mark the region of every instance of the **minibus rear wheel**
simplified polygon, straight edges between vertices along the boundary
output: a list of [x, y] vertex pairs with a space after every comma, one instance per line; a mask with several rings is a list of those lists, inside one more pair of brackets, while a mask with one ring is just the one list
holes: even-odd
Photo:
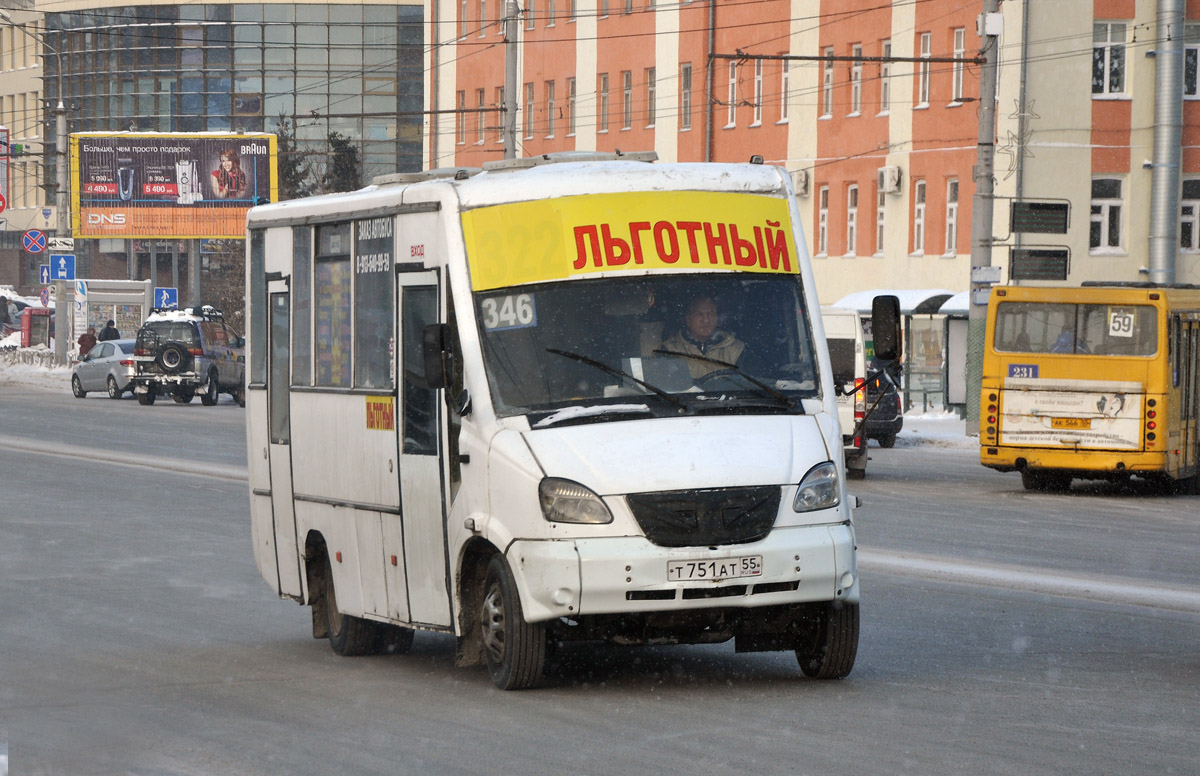
[[350, 615], [342, 614], [338, 609], [335, 587], [333, 580], [331, 561], [326, 553], [324, 575], [324, 608], [330, 644], [334, 652], [342, 656], [357, 656], [377, 653], [380, 649], [380, 626], [375, 623]]
[[857, 604], [836, 604], [831, 602], [819, 605], [812, 618], [805, 618], [813, 626], [807, 638], [803, 638], [794, 651], [804, 676], [817, 679], [840, 679], [849, 675], [855, 663], [859, 631], [859, 608]]
[[489, 562], [484, 580], [480, 619], [481, 633], [485, 658], [491, 678], [496, 686], [505, 691], [535, 687], [541, 681], [545, 659], [547, 637], [544, 623], [529, 623], [525, 621], [515, 582], [503, 556], [496, 553]]

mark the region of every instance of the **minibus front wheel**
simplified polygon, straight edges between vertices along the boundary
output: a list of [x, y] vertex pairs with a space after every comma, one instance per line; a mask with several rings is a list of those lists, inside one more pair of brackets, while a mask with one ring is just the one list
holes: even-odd
[[816, 605], [811, 615], [801, 620], [810, 626], [809, 633], [801, 639], [795, 650], [797, 660], [804, 675], [816, 679], [840, 679], [849, 675], [855, 663], [859, 632], [859, 605], [836, 602], [828, 602]]
[[547, 634], [544, 623], [529, 623], [524, 618], [516, 583], [503, 556], [496, 553], [489, 562], [484, 580], [480, 617], [481, 633], [487, 667], [495, 686], [505, 690], [525, 689], [536, 686], [541, 681], [546, 653]]

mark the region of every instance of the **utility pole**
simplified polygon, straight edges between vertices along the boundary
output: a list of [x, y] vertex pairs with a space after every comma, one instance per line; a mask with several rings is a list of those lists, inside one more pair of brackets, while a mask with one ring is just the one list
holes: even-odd
[[518, 28], [517, 16], [519, 11], [516, 0], [506, 0], [505, 33], [505, 85], [503, 125], [504, 159], [516, 159], [516, 120], [517, 100]]
[[972, 205], [972, 237], [967, 352], [967, 430], [978, 424], [982, 378], [982, 357], [985, 338], [987, 303], [990, 290], [988, 271], [992, 264], [993, 235], [995, 124], [997, 81], [997, 55], [998, 43], [1003, 24], [999, 9], [999, 0], [984, 0], [978, 26], [984, 63], [981, 68], [978, 122], [977, 162], [974, 169], [975, 190]]

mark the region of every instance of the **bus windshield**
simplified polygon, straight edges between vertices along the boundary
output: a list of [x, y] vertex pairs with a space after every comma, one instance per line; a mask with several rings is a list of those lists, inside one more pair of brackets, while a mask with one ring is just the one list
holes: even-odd
[[631, 405], [645, 412], [675, 412], [701, 398], [715, 410], [715, 406], [800, 413], [800, 398], [817, 395], [816, 368], [810, 329], [799, 282], [794, 275], [725, 273], [604, 278], [523, 285], [478, 292], [473, 296], [491, 392], [499, 416], [557, 410], [576, 405]]
[[1134, 356], [1152, 356], [1157, 351], [1157, 309], [1151, 305], [1017, 302], [1001, 302], [996, 312], [995, 335], [993, 345], [996, 351], [1005, 352]]

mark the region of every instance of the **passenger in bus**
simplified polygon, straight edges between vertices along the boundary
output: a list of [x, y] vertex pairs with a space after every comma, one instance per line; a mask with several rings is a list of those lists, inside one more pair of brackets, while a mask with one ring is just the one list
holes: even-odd
[[1021, 332], [1017, 335], [1013, 350], [1021, 352], [1030, 352], [1032, 347], [1029, 335], [1025, 332]]
[[[684, 317], [683, 327], [663, 342], [662, 350], [683, 354], [701, 355], [709, 359], [735, 365], [745, 349], [745, 344], [729, 332], [718, 327], [718, 308], [715, 300], [709, 296], [699, 296], [691, 300]], [[689, 370], [694, 380], [726, 367], [707, 361], [689, 359]]]
[[1085, 344], [1081, 343], [1076, 347], [1074, 331], [1070, 326], [1064, 326], [1057, 340], [1051, 348], [1051, 353], [1087, 353], [1089, 352]]

